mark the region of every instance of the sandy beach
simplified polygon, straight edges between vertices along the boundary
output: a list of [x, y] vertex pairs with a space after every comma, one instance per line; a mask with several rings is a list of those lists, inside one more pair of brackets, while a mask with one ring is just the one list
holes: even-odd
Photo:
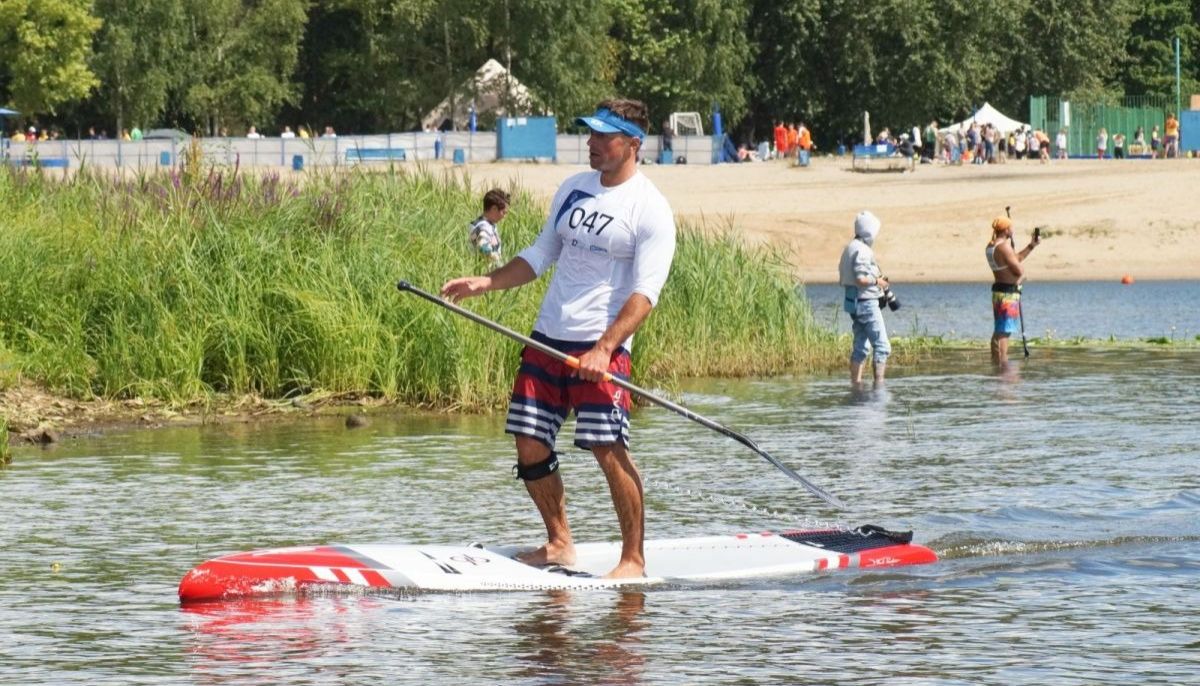
[[[1028, 240], [1034, 226], [1042, 226], [1044, 241], [1028, 261], [1029, 280], [1118, 280], [1127, 274], [1135, 280], [1200, 278], [1200, 160], [1070, 160], [1042, 164], [1036, 161], [1010, 161], [1004, 165], [962, 166], [921, 165], [914, 173], [858, 173], [849, 171], [850, 159], [817, 158], [805, 169], [781, 161], [718, 165], [646, 165], [641, 168], [667, 196], [680, 220], [711, 226], [730, 225], [753, 241], [769, 241], [786, 248], [801, 280], [811, 283], [835, 282], [838, 256], [851, 235], [855, 213], [867, 208], [879, 216], [884, 226], [876, 248], [881, 267], [897, 282], [988, 282], [991, 278], [983, 254], [992, 219], [1010, 205], [1020, 249]], [[453, 168], [468, 173], [477, 188], [514, 181], [548, 200], [562, 179], [587, 167], [572, 165], [494, 163]]]

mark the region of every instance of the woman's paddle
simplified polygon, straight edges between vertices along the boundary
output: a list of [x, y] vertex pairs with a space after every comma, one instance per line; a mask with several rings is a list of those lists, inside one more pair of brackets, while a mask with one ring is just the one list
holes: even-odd
[[[629, 382], [606, 373], [604, 379], [611, 382], [648, 400], [735, 440], [752, 450], [822, 500], [840, 509], [845, 507], [839, 499], [811, 482], [757, 446], [755, 442], [743, 435], [729, 429], [686, 408], [651, 393]], [[422, 290], [401, 279], [397, 284], [399, 291], [412, 293], [452, 311], [534, 349], [559, 360], [574, 368], [579, 366], [579, 359], [532, 339], [472, 312]]]
[[[1024, 307], [1023, 300], [1018, 302], [1018, 308], [1023, 350], [1025, 358], [1029, 358], [1030, 354], [1027, 342], [1023, 315]], [[1010, 232], [1010, 245], [1016, 254], [1015, 242]], [[1011, 214], [1010, 210], [1011, 206], [1005, 206], [1006, 216], [1011, 220]], [[1021, 295], [1021, 285], [1017, 283], [1018, 294]]]

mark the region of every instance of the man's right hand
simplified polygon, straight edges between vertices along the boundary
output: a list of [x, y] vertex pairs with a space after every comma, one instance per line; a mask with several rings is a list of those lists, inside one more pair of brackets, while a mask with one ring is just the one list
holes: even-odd
[[479, 296], [491, 289], [492, 281], [491, 276], [476, 276], [474, 277], [462, 277], [446, 282], [440, 292], [441, 296], [453, 302], [458, 302], [466, 298]]
[[886, 290], [890, 287], [890, 283], [887, 278], [883, 277], [879, 277], [876, 282], [878, 286], [881, 290]]

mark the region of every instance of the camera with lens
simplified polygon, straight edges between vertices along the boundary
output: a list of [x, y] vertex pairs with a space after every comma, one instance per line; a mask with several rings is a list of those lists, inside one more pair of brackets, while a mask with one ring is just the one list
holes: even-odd
[[890, 288], [886, 288], [878, 299], [879, 305], [881, 309], [886, 306], [893, 311], [900, 309], [901, 304], [894, 292], [892, 292]]

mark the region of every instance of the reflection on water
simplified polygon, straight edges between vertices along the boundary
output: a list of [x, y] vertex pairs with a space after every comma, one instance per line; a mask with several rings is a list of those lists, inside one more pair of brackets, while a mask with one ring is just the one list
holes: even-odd
[[645, 608], [646, 594], [638, 592], [621, 592], [600, 594], [599, 602], [580, 602], [568, 591], [552, 591], [530, 606], [528, 614], [514, 624], [515, 657], [528, 665], [517, 674], [532, 680], [552, 679], [559, 683], [628, 685], [641, 683], [645, 659], [638, 634], [648, 626], [639, 619]]
[[[742, 446], [665, 411], [641, 407], [634, 417], [634, 451], [647, 483], [647, 531], [654, 538], [777, 529], [823, 518], [912, 530], [944, 560], [923, 567], [696, 584], [622, 592], [320, 595], [179, 607], [174, 595], [182, 573], [204, 559], [233, 550], [321, 542], [534, 542], [543, 534], [540, 520], [511, 474], [511, 441], [501, 433], [502, 418], [406, 415], [376, 418], [367, 429], [349, 431], [336, 418], [308, 424], [218, 427], [131, 433], [37, 449], [20, 447], [0, 481], [0, 682], [17, 684], [498, 683], [556, 684], [827, 683], [861, 679], [905, 683], [1071, 684], [1190, 683], [1200, 667], [1197, 584], [1200, 580], [1199, 354], [1167, 350], [1041, 350], [999, 375], [982, 349], [950, 353], [916, 371], [896, 366], [882, 389], [852, 392], [845, 378], [710, 380], [687, 384], [682, 402], [740, 432], [849, 504], [845, 512], [832, 511]], [[561, 460], [578, 539], [613, 539], [617, 529], [602, 475], [587, 452], [567, 450]]]
[[[432, 639], [428, 634], [435, 631], [450, 653], [470, 653], [473, 646], [486, 644], [484, 623], [493, 620], [473, 606], [493, 599], [506, 608], [509, 627], [495, 627], [506, 634], [500, 650], [512, 664], [506, 680], [518, 679], [580, 685], [603, 684], [619, 686], [643, 683], [644, 649], [639, 634], [649, 626], [642, 618], [646, 602], [645, 593], [603, 592], [581, 597], [562, 590], [523, 596], [500, 597], [500, 593], [460, 597], [417, 594], [361, 594], [310, 596], [195, 604], [179, 608], [191, 682], [220, 684], [269, 667], [274, 682], [301, 683], [318, 673], [324, 678], [353, 681], [363, 672], [352, 656], [361, 655], [363, 643], [388, 642], [403, 651], [403, 644]], [[433, 604], [465, 604], [465, 615], [444, 618], [435, 626], [417, 626]], [[436, 671], [438, 665], [421, 665], [415, 669]]]

